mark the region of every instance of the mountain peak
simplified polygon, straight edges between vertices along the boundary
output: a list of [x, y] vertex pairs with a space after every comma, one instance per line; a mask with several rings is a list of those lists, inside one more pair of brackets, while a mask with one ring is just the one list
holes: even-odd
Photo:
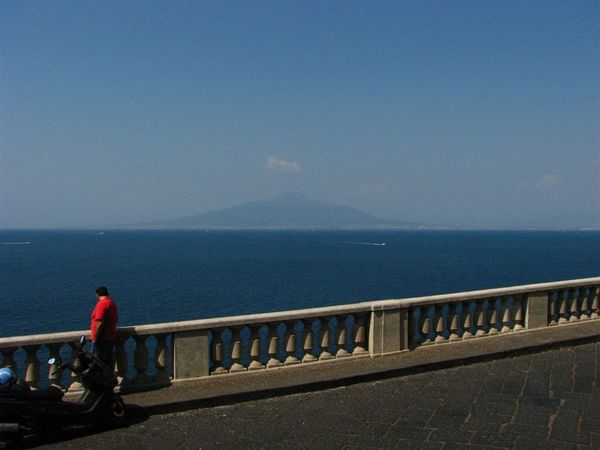
[[155, 223], [148, 226], [165, 228], [230, 229], [271, 229], [275, 228], [288, 229], [366, 228], [413, 227], [418, 224], [380, 219], [355, 208], [325, 203], [293, 191], [274, 198], [246, 203], [228, 208], [164, 222]]
[[283, 204], [297, 205], [318, 204], [322, 204], [322, 202], [298, 192], [291, 191], [274, 198], [263, 200], [262, 202], [266, 203]]

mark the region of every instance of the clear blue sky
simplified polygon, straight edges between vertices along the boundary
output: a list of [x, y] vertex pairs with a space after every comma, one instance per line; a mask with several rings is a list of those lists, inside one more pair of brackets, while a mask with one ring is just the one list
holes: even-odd
[[357, 207], [380, 217], [464, 226], [505, 227], [600, 227], [600, 1], [391, 1], [211, 2], [153, 1], [0, 1], [0, 146], [0, 228], [50, 228], [150, 221], [194, 214], [296, 190], [320, 200]]

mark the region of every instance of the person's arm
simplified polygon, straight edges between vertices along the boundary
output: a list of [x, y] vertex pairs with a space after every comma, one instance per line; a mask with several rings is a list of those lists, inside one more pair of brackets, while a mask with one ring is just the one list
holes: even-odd
[[94, 342], [96, 343], [99, 342], [102, 335], [104, 324], [103, 320], [99, 319], [96, 319], [95, 324], [94, 336], [95, 336]]

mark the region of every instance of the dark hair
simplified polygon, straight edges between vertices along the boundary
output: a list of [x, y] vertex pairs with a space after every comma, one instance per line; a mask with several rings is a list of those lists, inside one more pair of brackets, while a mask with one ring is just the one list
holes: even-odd
[[106, 287], [102, 286], [96, 289], [96, 294], [100, 296], [107, 296], [109, 295], [108, 290]]

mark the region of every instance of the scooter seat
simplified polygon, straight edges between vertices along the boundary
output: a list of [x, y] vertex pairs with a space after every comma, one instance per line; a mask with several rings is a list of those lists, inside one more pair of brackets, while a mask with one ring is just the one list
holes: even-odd
[[60, 401], [64, 395], [64, 394], [58, 387], [54, 386], [50, 386], [42, 390], [29, 391], [25, 394], [27, 398], [34, 400], [56, 401]]
[[31, 400], [50, 401], [61, 401], [64, 394], [57, 386], [50, 386], [42, 390], [32, 390], [27, 387], [23, 387], [18, 385], [14, 385], [4, 389], [0, 389], [0, 398], [8, 400], [27, 401]]

